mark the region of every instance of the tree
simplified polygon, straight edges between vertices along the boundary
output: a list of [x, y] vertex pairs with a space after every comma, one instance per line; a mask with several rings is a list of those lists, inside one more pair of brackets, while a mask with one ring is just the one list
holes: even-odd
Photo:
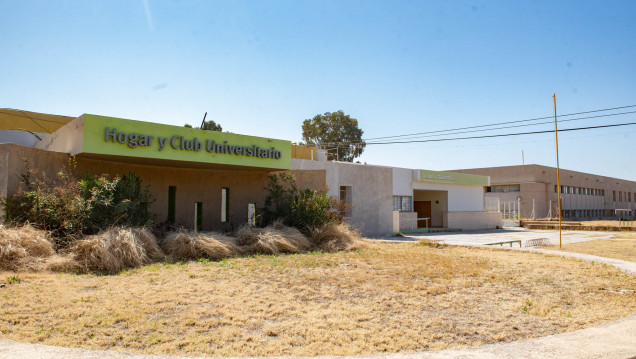
[[[223, 130], [221, 125], [212, 120], [208, 120], [210, 121], [205, 121], [202, 129], [205, 130], [215, 131], [222, 132]], [[185, 124], [184, 127], [191, 128], [192, 128], [192, 125], [188, 124]]]
[[328, 151], [328, 158], [343, 161], [351, 162], [362, 154], [366, 144], [362, 139], [363, 130], [359, 129], [357, 119], [344, 114], [342, 110], [335, 112], [327, 112], [322, 115], [318, 114], [312, 119], [307, 119], [303, 122], [302, 129], [303, 142], [308, 145], [316, 145]]

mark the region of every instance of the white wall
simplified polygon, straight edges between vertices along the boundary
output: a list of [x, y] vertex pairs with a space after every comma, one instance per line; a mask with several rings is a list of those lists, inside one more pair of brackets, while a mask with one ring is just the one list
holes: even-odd
[[413, 196], [413, 192], [412, 185], [413, 178], [412, 169], [396, 168], [392, 168], [393, 188], [393, 196]]
[[413, 182], [413, 190], [429, 190], [448, 191], [448, 200], [447, 211], [451, 212], [474, 211], [483, 211], [484, 209], [483, 204], [484, 190], [482, 186], [459, 185], [434, 183], [428, 182]]

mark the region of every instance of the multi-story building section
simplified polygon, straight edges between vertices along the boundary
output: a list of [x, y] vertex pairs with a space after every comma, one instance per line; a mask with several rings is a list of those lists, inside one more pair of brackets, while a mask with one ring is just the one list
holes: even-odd
[[561, 193], [563, 218], [571, 220], [617, 218], [623, 215], [634, 214], [636, 207], [636, 182], [622, 179], [562, 169], [560, 171], [560, 182], [561, 188], [557, 188], [557, 171], [555, 167], [551, 167], [539, 165], [519, 165], [509, 166], [452, 170], [456, 172], [489, 176], [491, 185], [485, 188], [485, 197], [486, 201], [504, 211], [516, 210], [520, 209], [521, 218], [557, 218], [557, 194]]

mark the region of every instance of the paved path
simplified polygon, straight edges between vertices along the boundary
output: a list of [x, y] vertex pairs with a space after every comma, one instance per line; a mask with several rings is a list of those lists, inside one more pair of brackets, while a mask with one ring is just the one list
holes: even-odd
[[[566, 333], [508, 343], [487, 345], [476, 348], [416, 353], [401, 353], [381, 355], [361, 356], [354, 358], [434, 359], [463, 358], [467, 359], [506, 358], [573, 358], [577, 359], [608, 358], [624, 359], [636, 357], [636, 314], [604, 325]], [[98, 359], [174, 359], [182, 357], [156, 355], [130, 354], [116, 352], [57, 347], [17, 342], [0, 338], [0, 358], [23, 359]], [[383, 238], [387, 240], [410, 241], [418, 240], [423, 237], [451, 244], [482, 246], [487, 243], [516, 239], [525, 240], [540, 238], [548, 238], [554, 243], [555, 231], [499, 230], [487, 231], [415, 235], [404, 238]], [[513, 248], [513, 250], [523, 250], [564, 256], [613, 265], [627, 272], [636, 274], [636, 263], [582, 254], [530, 248]], [[601, 232], [568, 231], [564, 233], [564, 243], [570, 243], [587, 240], [612, 238], [617, 233]], [[556, 232], [556, 243], [558, 243], [558, 232]]]

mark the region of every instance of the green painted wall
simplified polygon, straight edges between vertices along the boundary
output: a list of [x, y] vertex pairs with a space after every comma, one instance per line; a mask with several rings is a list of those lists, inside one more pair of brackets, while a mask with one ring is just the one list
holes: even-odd
[[489, 184], [488, 177], [486, 176], [475, 175], [459, 173], [422, 170], [420, 170], [419, 177], [419, 181], [424, 182], [444, 183], [453, 184], [471, 185], [488, 186]]
[[275, 169], [291, 169], [291, 142], [281, 140], [188, 128], [116, 118], [84, 114], [83, 145], [82, 153], [87, 153], [198, 162], [259, 167]]

